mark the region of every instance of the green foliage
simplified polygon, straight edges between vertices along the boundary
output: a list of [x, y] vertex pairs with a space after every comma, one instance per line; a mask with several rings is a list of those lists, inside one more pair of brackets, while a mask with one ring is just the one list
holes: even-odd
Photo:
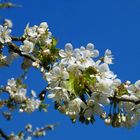
[[73, 73], [72, 71], [69, 75], [69, 79], [67, 83], [68, 91], [75, 96], [79, 94], [80, 89], [80, 85], [79, 76], [75, 74], [74, 70]]
[[84, 73], [83, 72], [84, 81], [86, 81], [89, 87], [90, 85], [93, 86], [96, 81], [96, 78], [94, 77], [97, 73], [96, 69], [93, 67], [89, 67], [89, 69], [88, 67]]
[[41, 103], [39, 107], [39, 111], [43, 111], [47, 112], [48, 110], [47, 109], [49, 105], [44, 103]]
[[118, 87], [117, 92], [118, 96], [123, 96], [121, 95], [129, 94], [127, 90], [124, 85], [125, 84], [122, 84]]
[[7, 8], [22, 7], [19, 5], [17, 5], [10, 2], [3, 2], [5, 3], [0, 3], [0, 9]]

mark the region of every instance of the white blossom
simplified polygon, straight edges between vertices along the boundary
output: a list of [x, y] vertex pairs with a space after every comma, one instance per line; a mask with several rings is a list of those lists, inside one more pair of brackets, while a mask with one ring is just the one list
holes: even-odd
[[38, 97], [37, 96], [35, 91], [33, 90], [31, 90], [31, 96], [34, 98]]
[[135, 125], [136, 125], [136, 124], [140, 119], [140, 105], [139, 104], [137, 105], [131, 104], [131, 107], [130, 105], [128, 109], [127, 112], [128, 110], [127, 115], [127, 120], [125, 124], [126, 127], [131, 127]]
[[136, 90], [140, 90], [140, 80], [139, 80], [135, 82], [135, 87], [138, 89]]
[[97, 103], [101, 104], [106, 105], [110, 103], [110, 100], [108, 99], [109, 95], [107, 93], [95, 92], [93, 94], [92, 92], [91, 99], [90, 97], [89, 101], [92, 100], [96, 103]]
[[65, 70], [67, 69], [65, 69], [61, 66], [58, 66], [54, 67], [51, 71], [46, 73], [46, 79], [48, 82], [51, 88], [52, 87], [65, 86], [65, 82], [69, 77], [69, 73]]
[[32, 62], [32, 66], [38, 68], [40, 67], [40, 61], [36, 60], [38, 61]]
[[79, 98], [78, 97], [76, 98], [75, 99], [70, 101], [68, 105], [68, 107], [66, 111], [66, 115], [69, 115], [71, 118], [76, 119], [76, 116], [77, 118], [82, 107], [82, 109], [85, 109], [86, 108], [86, 104]]
[[91, 104], [89, 105], [88, 103], [89, 108], [88, 106], [86, 110], [85, 108], [85, 113], [84, 114], [85, 118], [91, 118], [93, 114], [94, 115], [95, 114], [100, 116], [100, 114], [101, 116], [104, 111], [103, 110], [103, 106], [100, 104], [95, 103], [93, 102], [92, 106]]
[[139, 80], [137, 81], [136, 81], [134, 85], [129, 85], [127, 88], [128, 92], [132, 95], [138, 97], [136, 98], [140, 98], [140, 80]]
[[98, 90], [98, 91], [108, 95], [109, 96], [113, 94], [113, 91], [112, 91], [114, 87], [113, 84], [113, 80], [111, 79], [106, 78], [102, 78], [98, 76], [96, 76], [96, 78], [98, 82], [96, 83], [96, 87]]
[[104, 120], [106, 125], [110, 125], [112, 122], [111, 118], [109, 117]]
[[73, 49], [73, 47], [71, 43], [67, 43], [65, 46], [65, 51], [61, 49], [59, 52], [59, 55], [62, 57], [61, 62], [61, 63], [66, 64], [74, 64], [74, 63], [76, 59], [74, 56]]
[[46, 22], [42, 22], [38, 28], [37, 29], [38, 33], [41, 34], [45, 34], [45, 33], [48, 28], [48, 24]]
[[9, 79], [8, 80], [7, 85], [11, 87], [15, 87], [16, 85], [16, 80], [13, 78]]
[[[33, 112], [37, 109], [38, 109], [41, 103], [41, 101], [37, 99], [32, 98], [28, 98], [26, 101], [26, 107], [23, 111], [29, 112]], [[21, 109], [21, 111], [22, 111], [22, 110]]]
[[13, 98], [15, 101], [19, 102], [22, 102], [26, 100], [26, 94], [27, 90], [23, 88], [21, 88], [17, 90], [17, 92], [10, 95], [12, 99]]
[[31, 42], [27, 40], [26, 40], [22, 43], [24, 44], [20, 46], [20, 51], [21, 49], [22, 53], [32, 53], [34, 48], [34, 44]]
[[4, 22], [4, 26], [8, 26], [6, 27], [11, 28], [13, 27], [13, 24], [11, 20], [7, 19], [5, 19]]
[[25, 126], [25, 130], [29, 132], [32, 132], [32, 125], [31, 124], [28, 124]]
[[6, 26], [2, 27], [4, 26], [0, 25], [0, 43], [4, 44], [5, 43], [11, 42], [11, 36], [10, 38], [11, 29], [10, 29]]
[[94, 48], [94, 44], [90, 43], [88, 43], [86, 47], [86, 51], [89, 53], [90, 57], [91, 57], [95, 58], [99, 56], [99, 51], [95, 49]]
[[29, 37], [31, 39], [36, 39], [38, 36], [37, 30], [38, 26], [34, 25], [36, 26], [31, 27], [30, 28], [28, 23], [27, 25], [24, 32], [25, 32], [25, 36], [26, 34], [28, 38]]
[[56, 101], [61, 103], [63, 101], [67, 101], [68, 102], [70, 100], [68, 94], [67, 90], [63, 88], [59, 87], [56, 87], [49, 91], [50, 93], [48, 96], [48, 98], [52, 98]]
[[112, 64], [112, 61], [113, 59], [111, 50], [107, 49], [105, 52], [104, 61], [106, 64]]

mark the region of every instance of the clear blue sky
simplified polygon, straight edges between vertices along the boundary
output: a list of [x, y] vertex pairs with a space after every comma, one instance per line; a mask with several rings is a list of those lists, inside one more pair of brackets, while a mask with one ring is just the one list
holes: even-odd
[[[22, 4], [24, 8], [18, 8], [7, 10], [0, 10], [0, 14], [4, 17], [12, 19], [14, 24], [13, 33], [15, 35], [21, 35], [25, 26], [29, 21], [31, 25], [38, 24], [43, 21], [48, 21], [49, 27], [53, 34], [58, 40], [58, 47], [63, 48], [65, 43], [70, 42], [76, 47], [80, 47], [81, 45], [85, 45], [89, 42], [93, 42], [95, 44], [96, 48], [100, 50], [101, 54], [107, 49], [111, 49], [115, 57], [114, 62], [115, 64], [111, 66], [112, 70], [123, 80], [121, 81], [130, 80], [133, 82], [140, 79], [140, 10], [140, 0], [13, 0], [14, 3]], [[29, 114], [24, 114], [16, 113], [13, 118], [12, 122], [6, 122], [0, 115], [0, 127], [3, 127], [8, 133], [12, 130], [19, 130], [24, 127], [27, 122], [33, 123], [34, 126], [41, 126], [45, 123], [49, 124], [50, 123], [60, 122], [60, 126], [56, 128], [53, 132], [49, 132], [46, 138], [43, 138], [43, 140], [78, 140], [76, 139], [82, 140], [89, 139], [101, 140], [105, 139], [112, 140], [139, 140], [140, 134], [139, 132], [140, 128], [140, 124], [130, 130], [122, 128], [114, 128], [105, 126], [101, 120], [97, 119], [94, 125], [85, 126], [79, 123], [73, 124], [71, 122], [68, 118], [53, 109], [53, 103], [50, 101], [46, 101], [52, 105], [49, 108], [49, 113], [39, 113], [35, 112], [33, 115]], [[41, 78], [41, 74], [34, 69], [29, 70], [29, 77], [27, 81], [30, 85], [30, 89], [34, 89], [38, 92], [42, 90], [47, 83]], [[7, 78], [18, 77], [21, 71], [19, 67], [20, 65], [20, 61], [16, 61], [10, 68], [5, 68], [0, 70], [0, 84], [6, 83]]]

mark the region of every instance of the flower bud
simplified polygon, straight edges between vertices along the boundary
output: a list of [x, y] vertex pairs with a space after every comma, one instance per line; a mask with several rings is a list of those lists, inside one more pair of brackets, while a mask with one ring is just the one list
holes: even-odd
[[106, 125], [110, 125], [112, 121], [110, 117], [109, 117], [104, 120], [104, 121]]

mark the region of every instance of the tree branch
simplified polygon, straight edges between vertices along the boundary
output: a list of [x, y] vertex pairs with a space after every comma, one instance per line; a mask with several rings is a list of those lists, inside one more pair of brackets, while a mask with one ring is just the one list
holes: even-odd
[[[136, 104], [134, 105], [140, 104], [140, 98], [139, 100], [127, 98], [122, 97], [118, 97], [117, 94], [116, 92], [115, 94], [112, 98], [111, 96], [107, 98], [111, 101], [119, 103], [120, 102], [130, 102]], [[92, 93], [92, 92], [88, 87], [88, 86], [85, 87], [89, 90], [90, 96]]]
[[47, 125], [44, 127], [39, 129], [32, 132], [31, 135], [35, 137], [39, 137], [38, 133], [45, 131], [47, 132], [48, 131], [52, 130], [59, 125], [57, 122], [56, 124], [48, 125]]
[[9, 136], [6, 135], [4, 131], [0, 128], [0, 132], [1, 138], [2, 136], [5, 140], [9, 140]]
[[114, 97], [108, 97], [110, 101], [111, 100], [117, 102], [122, 102], [120, 101], [125, 102], [130, 102], [136, 104], [134, 105], [140, 104], [140, 100], [128, 99], [116, 96]]
[[10, 2], [6, 2], [4, 3], [0, 3], [0, 9], [5, 8], [9, 8], [22, 7], [21, 5], [17, 5]]
[[[37, 59], [33, 56], [34, 55], [22, 53], [18, 46], [17, 46], [13, 43], [8, 43], [8, 45], [9, 49], [10, 49], [14, 52], [18, 54], [23, 57], [27, 58], [34, 62], [39, 60]], [[121, 101], [125, 102], [129, 102], [133, 103], [137, 105], [138, 104], [140, 104], [140, 100], [128, 99], [116, 96], [112, 97], [108, 97], [110, 101], [111, 100], [117, 102], [121, 102]], [[25, 39], [22, 37], [12, 37], [12, 40], [15, 41], [22, 41]], [[42, 67], [44, 65], [39, 61], [39, 63]]]
[[11, 42], [9, 43], [8, 44], [9, 49], [23, 57], [27, 58], [34, 62], [39, 61], [39, 63], [42, 67], [44, 65], [38, 60], [40, 59], [35, 58], [33, 55], [25, 53], [22, 53], [18, 46]]
[[9, 94], [9, 93], [6, 89], [5, 87], [0, 87], [0, 93], [5, 92]]
[[13, 36], [11, 37], [12, 41], [22, 41], [22, 42], [26, 39], [23, 37], [15, 37]]

